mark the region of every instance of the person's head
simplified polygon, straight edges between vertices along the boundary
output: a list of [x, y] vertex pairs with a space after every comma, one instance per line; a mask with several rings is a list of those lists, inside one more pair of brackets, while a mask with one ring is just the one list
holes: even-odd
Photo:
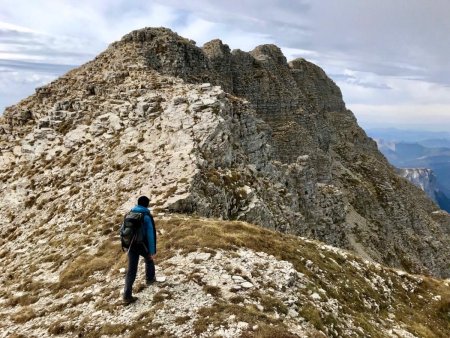
[[145, 207], [148, 207], [150, 202], [149, 198], [145, 196], [142, 196], [138, 198], [138, 205]]

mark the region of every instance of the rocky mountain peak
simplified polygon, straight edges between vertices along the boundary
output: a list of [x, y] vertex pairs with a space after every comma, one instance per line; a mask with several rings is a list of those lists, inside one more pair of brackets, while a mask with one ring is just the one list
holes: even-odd
[[[232, 51], [219, 40], [213, 40], [201, 48], [165, 28], [146, 28], [129, 33], [90, 62], [37, 90], [36, 94], [7, 109], [0, 122], [0, 162], [2, 195], [0, 213], [20, 230], [24, 222], [41, 225], [47, 224], [60, 229], [81, 227], [91, 217], [102, 219], [109, 212], [126, 210], [132, 204], [136, 194], [145, 193], [152, 197], [153, 207], [167, 211], [246, 221], [290, 233], [314, 238], [335, 246], [353, 250], [365, 258], [410, 271], [446, 276], [450, 274], [447, 263], [450, 259], [448, 230], [433, 213], [438, 210], [422, 191], [400, 177], [378, 151], [376, 145], [358, 125], [353, 113], [346, 109], [340, 90], [322, 69], [301, 58], [288, 63], [278, 47], [270, 45], [257, 46], [252, 52]], [[25, 232], [17, 229], [17, 240], [26, 245]], [[20, 205], [28, 205], [27, 213], [22, 212]]]
[[[0, 120], [0, 219], [0, 266], [5, 273], [0, 275], [0, 331], [6, 335], [129, 336], [218, 336], [229, 337], [364, 336], [445, 337], [448, 330], [448, 282], [391, 269], [448, 277], [450, 216], [436, 207], [421, 190], [397, 175], [345, 106], [338, 86], [317, 66], [301, 58], [288, 63], [276, 45], [257, 46], [252, 52], [233, 50], [216, 39], [200, 47], [165, 28], [147, 28], [129, 33], [90, 62], [71, 71], [5, 111]], [[164, 281], [149, 288], [137, 284], [136, 293], [141, 297], [135, 306], [124, 309], [119, 301], [126, 258], [121, 254], [117, 230], [125, 212], [144, 194], [150, 196], [159, 234], [157, 273]]]
[[117, 42], [112, 43], [112, 46], [117, 46], [118, 44], [125, 43], [135, 42], [136, 43], [150, 43], [156, 41], [162, 41], [166, 44], [170, 44], [185, 43], [195, 45], [195, 41], [184, 38], [180, 36], [175, 32], [168, 28], [162, 27], [154, 28], [156, 27], [147, 27], [141, 29], [135, 30], [123, 36], [121, 40]]
[[262, 62], [271, 60], [270, 61], [274, 62], [279, 65], [286, 66], [287, 66], [287, 61], [280, 48], [275, 45], [271, 44], [267, 44], [263, 45], [260, 45], [253, 49], [250, 53], [255, 59]]

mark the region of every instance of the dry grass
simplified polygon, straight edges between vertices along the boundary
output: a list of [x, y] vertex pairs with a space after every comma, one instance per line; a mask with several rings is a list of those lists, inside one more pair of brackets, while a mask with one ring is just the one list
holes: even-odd
[[240, 338], [276, 338], [298, 338], [298, 336], [290, 333], [286, 327], [273, 326], [262, 324], [259, 325], [257, 330], [253, 331], [246, 331], [241, 334]]
[[177, 325], [182, 325], [189, 321], [192, 318], [189, 316], [178, 316], [180, 317], [176, 317], [174, 321]]
[[124, 261], [119, 259], [122, 253], [119, 243], [106, 240], [100, 247], [95, 255], [87, 255], [85, 254], [78, 257], [72, 262], [61, 272], [59, 282], [57, 286], [58, 289], [67, 289], [75, 286], [79, 289], [84, 288], [89, 281], [90, 276], [97, 271], [107, 271]]
[[288, 313], [288, 309], [287, 307], [282, 301], [275, 297], [270, 297], [272, 296], [262, 294], [258, 291], [255, 290], [250, 293], [252, 299], [259, 300], [259, 301], [264, 308], [264, 311], [275, 312], [286, 315]]
[[223, 326], [227, 319], [232, 315], [236, 316], [236, 321], [241, 321], [249, 323], [250, 326], [257, 325], [264, 323], [269, 323], [281, 325], [281, 321], [273, 319], [267, 316], [252, 305], [242, 306], [227, 303], [223, 301], [218, 301], [210, 307], [206, 307], [199, 310], [197, 319], [194, 323], [194, 331], [197, 336], [206, 330], [211, 323], [216, 327]]
[[26, 322], [32, 319], [37, 317], [39, 315], [30, 307], [25, 307], [23, 308], [22, 308], [18, 311], [15, 314], [11, 315], [11, 319], [13, 322], [21, 324]]
[[234, 296], [229, 299], [229, 301], [233, 304], [245, 303], [244, 302], [245, 298], [241, 296]]
[[[157, 222], [157, 229], [164, 229], [165, 233], [158, 243], [158, 259], [162, 261], [172, 256], [179, 250], [185, 253], [207, 249], [214, 251], [219, 249], [233, 251], [243, 247], [256, 251], [261, 251], [292, 263], [296, 270], [308, 276], [312, 282], [308, 287], [314, 293], [320, 288], [324, 289], [328, 297], [337, 299], [342, 305], [342, 314], [355, 318], [355, 325], [363, 327], [365, 331], [375, 337], [380, 336], [379, 329], [368, 318], [377, 318], [387, 315], [386, 309], [394, 303], [396, 318], [410, 331], [424, 337], [446, 337], [445, 332], [450, 332], [449, 310], [450, 306], [450, 291], [444, 286], [442, 281], [427, 278], [418, 291], [411, 294], [405, 291], [402, 286], [404, 279], [388, 268], [379, 271], [375, 268], [366, 265], [367, 271], [363, 274], [350, 264], [349, 259], [365, 265], [360, 258], [350, 255], [346, 258], [334, 252], [322, 252], [313, 242], [306, 242], [294, 236], [287, 235], [241, 222], [233, 222], [208, 220], [192, 217], [174, 217], [170, 219]], [[299, 304], [300, 314], [319, 330], [325, 327], [335, 327], [339, 320], [329, 316], [322, 316], [315, 306], [308, 304]], [[366, 279], [379, 274], [384, 280], [392, 280], [393, 298], [386, 297], [378, 290], [372, 288]], [[257, 295], [260, 302], [267, 311], [275, 311], [282, 314], [287, 312], [286, 306], [275, 297]], [[362, 297], [373, 300], [380, 305], [380, 310], [367, 309], [362, 301]], [[304, 266], [307, 259], [323, 271], [322, 277]], [[206, 325], [214, 321], [214, 315], [208, 319], [200, 319], [196, 325], [197, 333]], [[239, 297], [230, 302], [231, 309], [222, 303], [225, 312], [232, 313], [231, 308], [241, 301]], [[441, 295], [441, 301], [431, 301], [430, 292]], [[346, 276], [337, 280], [335, 276]], [[195, 272], [191, 277], [195, 282]], [[216, 318], [219, 323], [222, 317]]]
[[59, 335], [71, 332], [75, 332], [76, 328], [73, 324], [66, 322], [62, 320], [58, 320], [50, 324], [48, 328], [48, 332], [53, 335]]
[[130, 325], [120, 324], [107, 324], [102, 326], [102, 327], [99, 331], [94, 334], [90, 335], [87, 336], [92, 337], [100, 337], [104, 335], [109, 336], [117, 335], [125, 333], [126, 330], [130, 329]]
[[209, 285], [205, 285], [204, 287], [203, 285], [203, 289], [206, 294], [210, 294], [211, 295], [215, 298], [218, 298], [222, 296], [221, 291], [222, 290], [218, 287]]
[[161, 303], [165, 300], [172, 299], [173, 296], [172, 295], [169, 291], [165, 290], [159, 290], [153, 297], [152, 304], [156, 304]]
[[123, 151], [123, 154], [126, 154], [134, 152], [137, 150], [137, 147], [133, 145], [129, 145], [131, 146], [127, 146]]
[[25, 294], [17, 297], [13, 296], [8, 299], [8, 303], [6, 303], [10, 306], [18, 306], [16, 305], [24, 306], [28, 306], [32, 304], [33, 304], [39, 300], [39, 297], [35, 295], [28, 293]]
[[[165, 220], [156, 220], [157, 230], [164, 230], [163, 235], [159, 237], [157, 263], [162, 264], [179, 251], [186, 253], [200, 250], [214, 255], [218, 250], [226, 250], [232, 254], [241, 247], [269, 254], [292, 263], [296, 270], [305, 274], [312, 281], [305, 290], [315, 292], [320, 288], [324, 289], [328, 297], [337, 299], [342, 306], [339, 319], [324, 314], [311, 302], [297, 302], [299, 314], [317, 330], [334, 327], [339, 334], [344, 334], [336, 326], [349, 317], [371, 337], [381, 337], [371, 318], [386, 319], [389, 305], [394, 305], [396, 321], [419, 337], [447, 337], [446, 333], [450, 331], [450, 290], [441, 281], [426, 277], [415, 293], [407, 293], [401, 285], [411, 277], [400, 276], [390, 269], [377, 270], [366, 265], [364, 274], [350, 264], [349, 259], [362, 263], [360, 259], [350, 256], [345, 258], [339, 254], [318, 249], [316, 244], [291, 236], [241, 222], [231, 222], [190, 217], [174, 216]], [[41, 257], [41, 261], [67, 264], [61, 272], [59, 282], [52, 286], [23, 279], [19, 285], [24, 294], [19, 297], [9, 296], [8, 306], [24, 306], [9, 318], [19, 324], [38, 316], [30, 305], [37, 301], [40, 289], [53, 288], [55, 298], [61, 297], [69, 291], [81, 290], [98, 281], [92, 276], [96, 271], [117, 278], [118, 268], [126, 265], [126, 255], [121, 252], [119, 241], [111, 236], [115, 224], [122, 220], [122, 216], [111, 212], [113, 223], [103, 223], [92, 231], [93, 241], [97, 243], [103, 232], [108, 233], [108, 239], [100, 246], [95, 254], [76, 253], [74, 261], [54, 249]], [[210, 323], [216, 326], [225, 325], [230, 315], [236, 315], [236, 321], [246, 321], [250, 326], [259, 325], [257, 330], [244, 332], [241, 337], [293, 337], [281, 321], [273, 319], [273, 313], [286, 314], [289, 310], [282, 301], [271, 295], [253, 291], [248, 294], [265, 308], [261, 311], [252, 305], [245, 305], [243, 295], [238, 295], [225, 302], [219, 288], [209, 285], [202, 285], [205, 292], [214, 296], [216, 302], [213, 306], [200, 309], [194, 328], [196, 335], [205, 332]], [[84, 337], [94, 337], [122, 335], [128, 330], [126, 335], [132, 337], [149, 337], [147, 328], [158, 329], [152, 325], [154, 313], [163, 306], [164, 301], [173, 297], [169, 290], [162, 290], [155, 294], [149, 310], [133, 322], [80, 331], [67, 321], [55, 320], [48, 328], [49, 335], [79, 333]], [[68, 304], [59, 304], [46, 313], [57, 312], [65, 307], [74, 307], [83, 303], [92, 302], [96, 308], [115, 313], [119, 306], [106, 298], [100, 301], [89, 296], [75, 298]], [[374, 275], [379, 275], [385, 280], [391, 279], [393, 292], [390, 298], [384, 296], [366, 282]], [[76, 243], [67, 242], [67, 237], [49, 238], [49, 243], [56, 246], [66, 245], [76, 248], [86, 239], [77, 237]], [[363, 305], [362, 297], [374, 299], [380, 306], [380, 311], [370, 310]], [[318, 274], [305, 267], [306, 260], [312, 261], [313, 265], [321, 269], [324, 273]], [[99, 217], [91, 207], [83, 216], [93, 220]], [[184, 316], [175, 318], [175, 323], [180, 325], [192, 319]], [[201, 280], [194, 269], [189, 278], [200, 284]], [[101, 293], [111, 295], [116, 291], [104, 289]], [[168, 333], [160, 330], [158, 336], [169, 337]], [[319, 331], [312, 331], [311, 337], [320, 337]], [[238, 269], [231, 269], [231, 274], [242, 274]], [[441, 299], [437, 301], [430, 300], [435, 295], [440, 295]], [[264, 271], [264, 265], [258, 269]]]

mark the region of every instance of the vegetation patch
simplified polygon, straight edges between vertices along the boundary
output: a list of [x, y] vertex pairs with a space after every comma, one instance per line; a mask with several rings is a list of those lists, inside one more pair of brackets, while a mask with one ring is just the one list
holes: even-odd
[[283, 325], [272, 326], [264, 324], [260, 324], [255, 331], [246, 331], [241, 334], [240, 338], [294, 338], [298, 338], [298, 336], [288, 331], [288, 328]]
[[71, 332], [75, 332], [76, 328], [73, 324], [66, 322], [62, 320], [58, 320], [50, 324], [48, 328], [48, 332], [53, 335], [59, 335]]
[[152, 303], [155, 304], [160, 303], [167, 299], [172, 299], [173, 296], [172, 295], [169, 291], [165, 290], [161, 290], [157, 292], [153, 297]]
[[204, 292], [211, 295], [215, 298], [218, 298], [222, 296], [221, 293], [221, 289], [218, 287], [217, 286], [205, 285], [203, 288]]
[[209, 325], [212, 325], [216, 327], [222, 326], [226, 326], [227, 319], [231, 316], [235, 316], [235, 321], [241, 321], [249, 323], [252, 326], [259, 323], [270, 323], [279, 325], [282, 322], [269, 317], [257, 309], [255, 306], [251, 305], [241, 306], [224, 302], [225, 301], [218, 301], [210, 307], [201, 308], [198, 312], [198, 318], [194, 323], [194, 333], [198, 335], [206, 331]]
[[180, 317], [176, 317], [174, 321], [177, 325], [182, 325], [189, 321], [190, 319], [191, 321], [191, 317], [189, 316], [178, 316]]
[[100, 247], [95, 255], [82, 255], [78, 257], [72, 262], [61, 272], [58, 287], [60, 289], [65, 289], [77, 286], [77, 288], [83, 288], [91, 275], [97, 271], [106, 271], [116, 266], [118, 259], [122, 252], [118, 243], [106, 241]]
[[15, 314], [11, 315], [11, 319], [13, 322], [21, 324], [26, 322], [38, 316], [38, 314], [30, 307], [25, 307], [16, 312]]
[[[299, 314], [319, 330], [333, 327], [338, 334], [346, 324], [344, 318], [355, 318], [355, 323], [376, 338], [380, 334], [377, 320], [387, 316], [387, 309], [395, 305], [396, 321], [402, 324], [408, 330], [420, 336], [446, 338], [444, 332], [450, 332], [449, 315], [450, 292], [443, 282], [430, 278], [425, 278], [425, 282], [421, 284], [415, 281], [414, 277], [400, 276], [392, 269], [372, 266], [367, 264], [360, 258], [351, 254], [320, 249], [318, 242], [301, 240], [297, 237], [258, 227], [242, 222], [223, 221], [190, 217], [175, 216], [171, 218], [157, 221], [158, 230], [164, 230], [164, 235], [158, 243], [159, 259], [164, 261], [180, 252], [184, 254], [206, 248], [210, 250], [224, 250], [235, 253], [241, 247], [275, 256], [278, 259], [291, 262], [297, 271], [304, 274], [311, 282], [307, 289], [314, 293], [320, 289], [324, 290], [321, 300], [325, 301], [330, 298], [336, 299], [342, 307], [338, 318], [320, 312], [318, 306], [311, 302], [298, 304]], [[260, 315], [265, 314], [254, 310], [242, 310], [243, 297], [235, 296], [226, 304], [218, 303], [211, 309], [202, 311], [201, 318], [195, 323], [197, 332], [201, 332], [210, 323], [225, 321], [225, 316], [212, 314], [223, 312], [228, 315], [235, 313], [240, 320], [246, 321], [244, 313], [255, 311]], [[264, 307], [265, 311], [275, 311], [281, 315], [286, 314], [288, 309], [284, 303], [275, 297], [268, 295], [256, 294], [256, 298]], [[391, 290], [391, 294], [383, 294], [383, 287], [373, 286], [370, 280], [381, 279]], [[405, 291], [406, 284], [419, 285], [414, 291]], [[431, 300], [433, 292], [442, 298]], [[367, 302], [378, 305], [375, 307], [368, 307]], [[228, 271], [233, 274], [240, 274], [235, 271]], [[195, 273], [190, 277], [195, 281]]]
[[286, 315], [288, 312], [288, 308], [282, 301], [277, 298], [276, 297], [263, 294], [256, 290], [255, 290], [250, 293], [251, 298], [260, 302], [260, 304], [264, 307], [264, 311], [277, 312], [277, 313]]

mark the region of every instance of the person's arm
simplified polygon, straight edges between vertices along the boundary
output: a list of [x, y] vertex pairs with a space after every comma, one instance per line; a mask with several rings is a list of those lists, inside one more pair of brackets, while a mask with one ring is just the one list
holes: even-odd
[[156, 226], [154, 220], [154, 219], [151, 214], [150, 212], [149, 216], [150, 214], [150, 218], [152, 225], [154, 238], [154, 242], [155, 248], [154, 246], [155, 252], [156, 254], [157, 238]]
[[145, 214], [144, 222], [145, 220], [146, 230], [146, 234], [148, 245], [149, 254], [153, 256], [154, 255], [156, 254], [156, 242], [155, 229], [154, 225], [153, 220], [150, 214], [146, 215]]

